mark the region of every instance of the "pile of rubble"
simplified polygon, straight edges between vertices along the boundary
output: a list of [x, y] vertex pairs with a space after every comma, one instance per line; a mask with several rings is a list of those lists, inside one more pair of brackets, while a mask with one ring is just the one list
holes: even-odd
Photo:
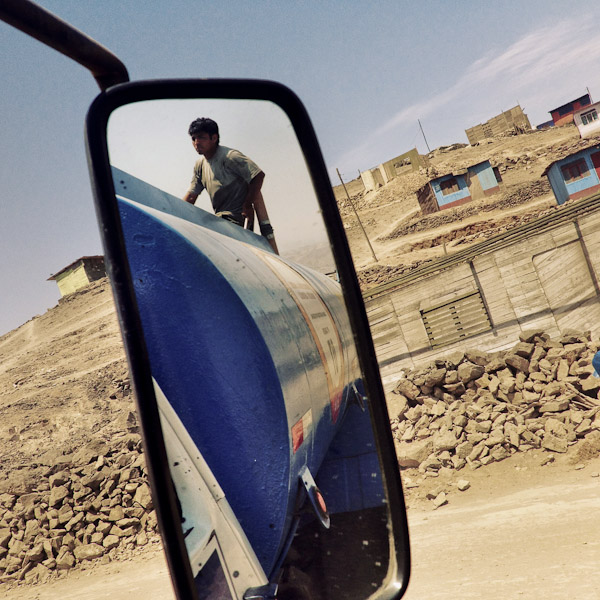
[[407, 265], [398, 265], [394, 266], [378, 264], [357, 271], [357, 275], [360, 287], [363, 292], [377, 286], [382, 285], [414, 270], [428, 263], [433, 262], [430, 260], [419, 260]]
[[501, 174], [511, 169], [522, 169], [541, 168], [542, 170], [555, 160], [559, 160], [569, 155], [600, 143], [600, 138], [594, 137], [592, 138], [576, 139], [568, 143], [556, 144], [550, 145], [545, 148], [541, 147], [520, 153], [513, 153], [505, 150], [496, 160], [497, 161]]
[[64, 572], [84, 562], [100, 558], [105, 562], [157, 539], [157, 522], [150, 495], [140, 437], [138, 433], [124, 433], [107, 443], [101, 439], [96, 439], [47, 470], [34, 484], [10, 491], [3, 485], [0, 496], [0, 584], [20, 581], [33, 582], [50, 578], [53, 573]]
[[458, 470], [468, 466], [475, 468], [508, 458], [511, 454], [540, 448], [552, 453], [565, 453], [569, 447], [588, 435], [599, 435], [600, 423], [600, 378], [593, 376], [592, 359], [600, 344], [590, 342], [590, 335], [569, 331], [554, 341], [547, 333], [535, 331], [522, 334], [519, 342], [510, 350], [492, 355], [478, 351], [455, 352], [425, 369], [410, 372], [399, 382], [389, 403], [390, 413], [400, 466], [404, 468], [418, 468], [421, 472], [434, 474], [443, 468]]
[[[547, 180], [541, 180], [532, 183], [522, 184], [518, 186], [512, 186], [496, 198], [487, 199], [483, 202], [476, 202], [450, 209], [443, 210], [429, 215], [422, 215], [420, 211], [402, 223], [389, 234], [377, 239], [389, 240], [428, 230], [435, 229], [453, 223], [463, 221], [468, 218], [486, 212], [509, 209], [529, 202], [539, 197], [549, 194], [551, 190]], [[548, 206], [534, 208], [532, 212], [520, 218], [532, 219], [546, 213], [542, 211], [548, 211]]]

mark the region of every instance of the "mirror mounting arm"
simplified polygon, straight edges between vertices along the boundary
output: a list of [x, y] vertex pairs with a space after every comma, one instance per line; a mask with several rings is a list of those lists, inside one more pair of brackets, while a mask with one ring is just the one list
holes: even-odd
[[116, 84], [128, 82], [129, 78], [127, 70], [123, 63], [112, 53], [100, 44], [80, 31], [30, 0], [3, 0], [0, 6], [0, 19], [70, 58], [85, 67], [91, 72], [102, 91]]

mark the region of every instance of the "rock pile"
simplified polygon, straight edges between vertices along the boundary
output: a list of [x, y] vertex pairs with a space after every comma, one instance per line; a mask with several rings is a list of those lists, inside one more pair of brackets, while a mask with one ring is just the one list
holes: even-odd
[[24, 483], [11, 491], [2, 486], [0, 497], [0, 583], [22, 581], [33, 582], [47, 579], [54, 573], [71, 569], [80, 563], [102, 557], [107, 561], [128, 550], [145, 545], [156, 536], [157, 523], [151, 500], [140, 436], [136, 433], [125, 433], [108, 443], [98, 438], [48, 469], [34, 483], [24, 478]]
[[[536, 182], [508, 187], [502, 194], [495, 197], [487, 198], [483, 201], [470, 203], [451, 209], [444, 210], [428, 215], [423, 215], [419, 212], [400, 224], [390, 233], [377, 239], [389, 240], [445, 226], [454, 223], [459, 223], [470, 217], [495, 210], [505, 210], [528, 202], [551, 192], [549, 182], [545, 179]], [[547, 207], [535, 207], [533, 212], [521, 217], [529, 220], [543, 214]]]
[[378, 264], [359, 270], [357, 274], [360, 286], [363, 292], [377, 286], [393, 280], [432, 261], [430, 260], [424, 260], [420, 261], [415, 261], [408, 265], [401, 265], [393, 266]]
[[510, 150], [503, 150], [500, 155], [495, 158], [501, 173], [505, 172], [512, 169], [530, 169], [534, 168], [544, 170], [547, 165], [556, 160], [559, 160], [569, 155], [600, 143], [600, 138], [594, 137], [582, 139], [578, 138], [568, 143], [556, 144], [545, 147], [533, 148], [528, 151], [524, 151], [520, 153], [511, 152]]
[[593, 376], [592, 359], [599, 345], [590, 341], [590, 335], [569, 331], [556, 340], [540, 330], [521, 334], [520, 340], [512, 349], [491, 355], [480, 351], [455, 352], [424, 369], [412, 371], [398, 383], [389, 407], [400, 466], [434, 474], [443, 468], [458, 470], [467, 467], [475, 468], [505, 459], [514, 453], [535, 449], [542, 449], [552, 453], [565, 453], [568, 447], [587, 435], [600, 435], [600, 378]]

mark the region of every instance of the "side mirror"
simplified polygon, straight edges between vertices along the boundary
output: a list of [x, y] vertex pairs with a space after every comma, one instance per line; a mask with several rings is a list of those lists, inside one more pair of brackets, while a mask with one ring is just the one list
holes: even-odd
[[[380, 377], [363, 303], [343, 229], [315, 134], [304, 108], [294, 94], [279, 84], [258, 81], [182, 80], [117, 85], [98, 97], [88, 112], [86, 136], [98, 218], [136, 396], [156, 509], [174, 584], [179, 598], [282, 599], [397, 598], [406, 590], [409, 572], [408, 530], [399, 474]], [[214, 215], [208, 201], [205, 209], [182, 202], [197, 157], [187, 134], [188, 123], [202, 115], [218, 121], [223, 145], [239, 149], [266, 172], [263, 193], [281, 256], [276, 255], [265, 238]]]

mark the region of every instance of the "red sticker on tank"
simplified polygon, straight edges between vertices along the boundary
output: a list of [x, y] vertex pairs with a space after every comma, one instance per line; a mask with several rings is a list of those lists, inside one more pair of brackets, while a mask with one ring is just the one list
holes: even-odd
[[303, 420], [301, 419], [291, 428], [293, 453], [295, 453], [300, 447], [304, 440], [304, 433]]

